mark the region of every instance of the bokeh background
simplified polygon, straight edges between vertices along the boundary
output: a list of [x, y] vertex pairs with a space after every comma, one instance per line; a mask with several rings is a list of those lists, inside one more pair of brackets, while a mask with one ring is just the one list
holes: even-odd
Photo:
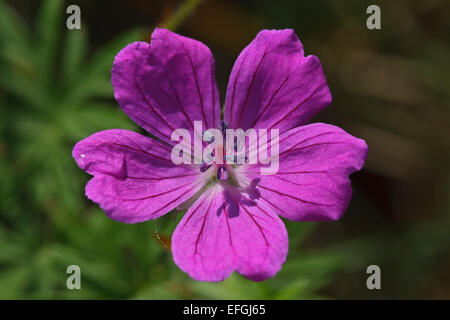
[[[324, 298], [450, 299], [450, 76], [450, 10], [448, 1], [366, 1], [212, 0], [164, 1], [160, 0], [64, 1], [0, 0], [0, 298], [55, 299], [298, 299]], [[72, 145], [94, 132], [111, 128], [140, 129], [122, 113], [114, 99], [109, 79], [113, 58], [120, 49], [132, 41], [148, 39], [155, 26], [163, 26], [206, 43], [215, 54], [218, 84], [223, 99], [230, 70], [239, 52], [264, 28], [294, 28], [304, 45], [306, 54], [316, 54], [322, 62], [333, 96], [333, 105], [313, 119], [340, 126], [352, 134], [365, 139], [370, 147], [366, 168], [352, 176], [354, 195], [347, 212], [340, 221], [321, 223], [293, 223], [286, 221], [290, 238], [289, 256], [282, 270], [272, 279], [257, 284], [235, 274], [221, 283], [204, 283], [193, 281], [173, 264], [169, 247], [170, 237], [181, 215], [169, 214], [159, 220], [128, 226], [108, 219], [100, 209], [84, 197], [84, 185], [90, 177], [77, 167], [71, 156]], [[82, 31], [67, 31], [65, 9], [70, 3], [81, 6]], [[366, 9], [372, 3], [381, 7], [382, 30], [368, 30]], [[381, 290], [368, 290], [366, 268], [373, 263], [381, 267]], [[68, 290], [66, 269], [71, 263], [81, 267], [81, 290]]]

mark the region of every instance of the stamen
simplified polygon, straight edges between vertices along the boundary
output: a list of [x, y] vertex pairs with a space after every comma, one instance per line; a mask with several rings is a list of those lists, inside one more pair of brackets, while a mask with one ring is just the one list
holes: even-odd
[[208, 170], [212, 165], [213, 164], [208, 164], [204, 162], [200, 165], [200, 170], [202, 173]]
[[221, 120], [220, 123], [220, 128], [219, 128], [221, 131], [224, 138], [226, 135], [226, 129], [228, 129], [229, 128], [227, 124], [224, 120]]
[[213, 142], [214, 142], [215, 138], [213, 134], [209, 131], [205, 131], [203, 134], [203, 140], [209, 144]]
[[229, 175], [225, 167], [224, 166], [220, 166], [217, 171], [217, 178], [220, 180], [224, 181], [228, 179]]
[[237, 152], [239, 150], [238, 145], [238, 137], [235, 136], [234, 139], [234, 143], [233, 141], [234, 147], [234, 151]]

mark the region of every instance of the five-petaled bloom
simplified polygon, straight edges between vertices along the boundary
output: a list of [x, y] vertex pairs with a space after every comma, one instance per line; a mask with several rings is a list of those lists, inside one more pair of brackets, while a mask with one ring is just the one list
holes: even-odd
[[304, 56], [303, 47], [293, 30], [262, 30], [242, 52], [235, 63], [228, 83], [223, 123], [232, 128], [279, 129], [279, 171], [273, 175], [260, 175], [260, 164], [216, 165], [204, 168], [200, 165], [188, 164], [175, 165], [171, 160], [171, 150], [176, 142], [171, 141], [171, 133], [177, 128], [186, 128], [193, 134], [193, 121], [201, 121], [209, 128], [221, 128], [221, 112], [212, 53], [204, 44], [163, 29], [155, 29], [150, 43], [136, 42], [128, 45], [116, 56], [112, 70], [112, 82], [115, 97], [123, 110], [129, 117], [156, 138], [151, 138], [125, 130], [116, 129], [98, 132], [76, 144], [73, 155], [80, 168], [94, 176], [86, 186], [86, 197], [99, 204], [110, 218], [126, 223], [135, 223], [157, 218], [187, 203], [192, 204], [172, 234], [172, 250], [175, 263], [194, 279], [204, 281], [221, 281], [235, 271], [252, 280], [259, 281], [272, 277], [280, 270], [288, 251], [288, 237], [286, 229], [280, 217], [300, 221], [319, 221], [340, 219], [346, 209], [352, 192], [349, 175], [362, 167], [367, 154], [367, 146], [365, 142], [332, 125], [320, 123], [305, 125], [313, 116], [331, 103], [331, 95], [319, 59], [314, 56]]

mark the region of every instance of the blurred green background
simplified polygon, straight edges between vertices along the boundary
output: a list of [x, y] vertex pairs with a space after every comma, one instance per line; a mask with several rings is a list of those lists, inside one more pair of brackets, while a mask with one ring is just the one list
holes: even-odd
[[[448, 1], [373, 1], [357, 0], [335, 1], [242, 0], [168, 1], [157, 0], [65, 1], [0, 0], [0, 298], [51, 299], [235, 299], [388, 298], [450, 299], [450, 76], [450, 9]], [[221, 283], [196, 283], [175, 266], [170, 253], [158, 238], [169, 239], [181, 215], [169, 214], [157, 220], [134, 225], [121, 224], [107, 218], [99, 208], [84, 197], [84, 185], [90, 177], [77, 167], [71, 156], [72, 145], [94, 132], [111, 128], [123, 128], [142, 132], [118, 107], [109, 81], [113, 58], [121, 48], [132, 41], [148, 39], [154, 26], [165, 26], [206, 43], [215, 55], [218, 81], [223, 103], [229, 73], [236, 57], [261, 29], [293, 27], [303, 43], [307, 54], [317, 55], [322, 62], [333, 96], [333, 104], [313, 120], [339, 125], [352, 134], [367, 140], [369, 155], [365, 168], [352, 176], [354, 195], [347, 212], [340, 221], [321, 223], [293, 223], [286, 220], [290, 241], [289, 256], [282, 270], [272, 279], [257, 284], [235, 274]], [[82, 31], [68, 31], [66, 27], [66, 8], [71, 3], [81, 7]], [[371, 4], [380, 5], [382, 30], [366, 29], [366, 7]], [[366, 268], [373, 263], [381, 267], [381, 290], [368, 290]], [[81, 267], [81, 290], [68, 290], [66, 269], [71, 263]]]

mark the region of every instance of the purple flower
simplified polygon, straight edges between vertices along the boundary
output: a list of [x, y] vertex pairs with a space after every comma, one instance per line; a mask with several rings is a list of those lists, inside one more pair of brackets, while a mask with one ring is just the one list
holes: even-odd
[[[123, 110], [130, 118], [158, 139], [150, 138], [130, 131], [117, 129], [98, 132], [76, 144], [72, 153], [80, 168], [94, 176], [86, 186], [86, 197], [99, 204], [110, 218], [126, 223], [135, 223], [157, 218], [187, 202], [192, 204], [176, 228], [172, 237], [172, 250], [175, 263], [197, 281], [220, 281], [228, 277], [234, 270], [252, 280], [259, 281], [272, 277], [280, 270], [288, 251], [288, 238], [286, 229], [280, 217], [298, 221], [322, 221], [339, 219], [347, 208], [352, 192], [349, 175], [362, 167], [367, 154], [367, 144], [337, 127], [321, 123], [305, 125], [313, 116], [331, 103], [331, 96], [319, 59], [314, 56], [304, 56], [303, 47], [293, 30], [263, 30], [241, 53], [232, 70], [226, 94], [224, 122], [221, 126], [221, 113], [212, 53], [203, 43], [157, 28], [152, 35], [151, 43], [135, 42], [125, 47], [115, 58], [112, 75], [115, 97]], [[231, 128], [279, 129], [279, 172], [274, 175], [260, 175], [260, 164], [252, 165], [246, 164], [233, 166], [175, 165], [171, 160], [172, 147], [171, 134], [176, 128], [186, 128], [193, 134], [193, 121], [202, 121], [207, 128], [222, 128], [225, 124]]]

